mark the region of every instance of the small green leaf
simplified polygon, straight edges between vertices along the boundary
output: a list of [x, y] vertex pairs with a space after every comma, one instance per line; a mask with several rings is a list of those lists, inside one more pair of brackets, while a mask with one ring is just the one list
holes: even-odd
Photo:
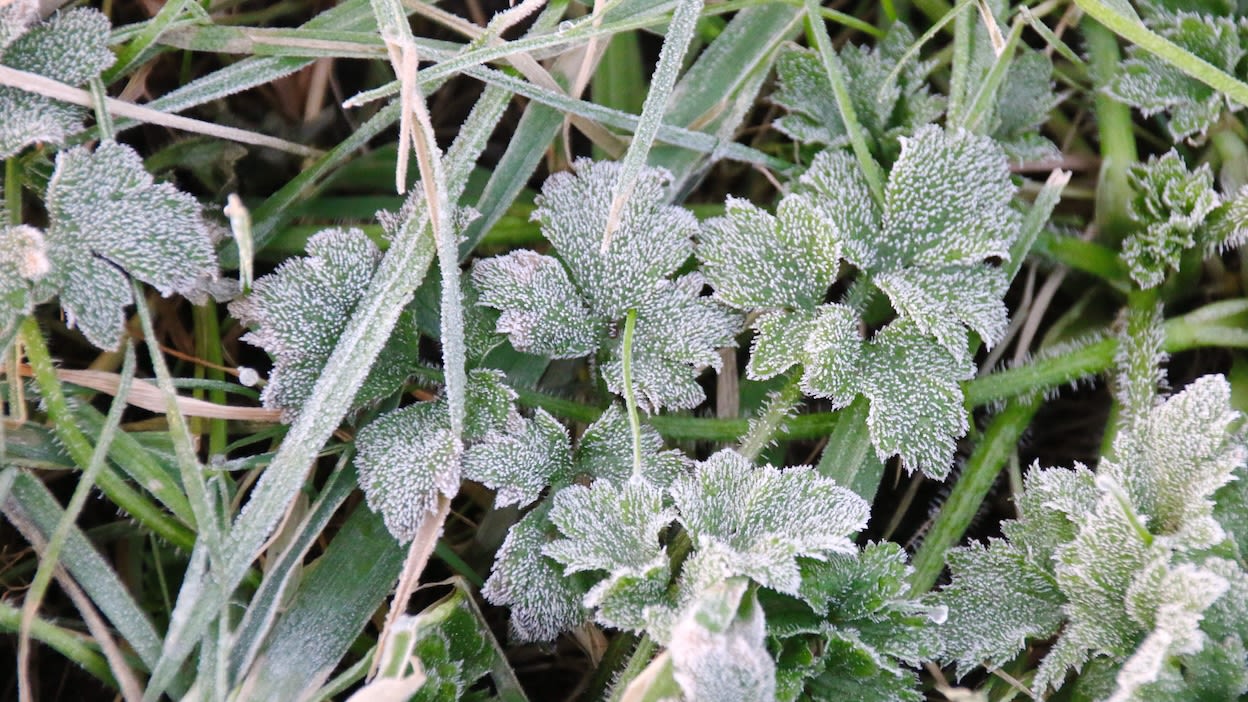
[[[571, 464], [567, 431], [554, 417], [539, 408], [531, 420], [513, 414], [504, 431], [491, 432], [466, 450], [463, 457], [464, 477], [482, 483], [496, 491], [495, 505], [500, 507], [514, 504], [523, 508], [536, 500], [547, 485], [553, 482], [565, 482], [570, 478]], [[469, 408], [474, 405], [469, 392]]]
[[851, 553], [856, 550], [849, 536], [865, 527], [870, 507], [856, 494], [817, 474], [810, 466], [798, 466], [781, 471], [769, 466], [756, 467], [735, 451], [722, 450], [698, 465], [693, 475], [681, 477], [670, 488], [682, 523], [688, 531], [696, 549], [688, 567], [699, 572], [711, 573], [693, 562], [713, 563], [721, 577], [743, 575], [780, 592], [796, 594], [802, 586], [797, 557], [823, 558], [832, 553]]
[[451, 432], [445, 404], [441, 402], [421, 402], [381, 415], [358, 432], [356, 439], [357, 453], [355, 461], [359, 474], [359, 481], [371, 509], [381, 514], [390, 533], [403, 544], [410, 541], [425, 518], [435, 510], [439, 495], [451, 498], [458, 492], [461, 474], [459, 461], [460, 447]]
[[547, 511], [539, 507], [528, 514], [512, 527], [497, 554], [491, 575], [481, 593], [492, 604], [511, 607], [510, 625], [513, 636], [520, 641], [551, 641], [560, 633], [579, 625], [586, 617], [581, 602], [584, 592], [573, 579], [566, 577], [558, 563], [542, 553], [543, 547], [551, 541], [547, 534], [554, 531], [547, 518]]
[[[38, 8], [32, 3], [19, 0], [0, 7], [0, 63], [11, 68], [37, 74], [73, 86], [80, 86], [113, 64], [115, 58], [107, 46], [111, 27], [105, 15], [93, 9], [77, 8], [54, 14], [45, 21], [38, 22]], [[86, 112], [85, 108], [56, 101], [38, 94], [12, 87], [0, 86], [0, 158], [9, 158], [29, 144], [40, 142], [59, 144], [80, 127]]]
[[[1130, 203], [1130, 215], [1141, 228], [1129, 235], [1123, 243], [1122, 257], [1133, 279], [1143, 288], [1155, 287], [1163, 282], [1168, 271], [1177, 269], [1184, 251], [1200, 245], [1205, 250], [1215, 243], [1206, 241], [1203, 230], [1207, 218], [1215, 212], [1222, 201], [1213, 188], [1213, 174], [1207, 163], [1190, 173], [1178, 152], [1172, 150], [1159, 157], [1151, 157], [1147, 163], [1132, 166], [1129, 172], [1134, 195]], [[1237, 232], [1214, 235], [1213, 239], [1230, 242], [1243, 237]]]
[[128, 275], [150, 284], [163, 294], [193, 294], [202, 280], [217, 277], [217, 265], [212, 243], [195, 199], [166, 183], [156, 184], [144, 168], [140, 157], [130, 147], [105, 140], [93, 152], [82, 146], [59, 154], [47, 191], [48, 228], [44, 235], [50, 268], [35, 288], [40, 299], [58, 292], [69, 322], [79, 327], [90, 342], [103, 349], [117, 348], [124, 331], [124, 308], [133, 302]]

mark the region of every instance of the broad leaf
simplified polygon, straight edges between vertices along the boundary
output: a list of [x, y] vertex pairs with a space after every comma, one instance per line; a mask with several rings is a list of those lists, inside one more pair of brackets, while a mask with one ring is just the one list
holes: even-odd
[[[261, 397], [266, 407], [283, 409], [283, 419], [291, 422], [308, 397], [369, 284], [382, 256], [374, 243], [359, 229], [330, 229], [319, 232], [307, 242], [307, 256], [288, 259], [272, 273], [256, 280], [249, 295], [230, 303], [230, 313], [253, 329], [242, 339], [261, 348], [274, 358], [274, 366]], [[356, 407], [392, 393], [399, 387], [419, 361], [418, 335], [412, 311], [403, 311], [390, 338], [354, 399]]]
[[519, 641], [550, 641], [563, 631], [573, 628], [586, 618], [581, 602], [584, 592], [573, 579], [566, 577], [558, 563], [541, 552], [550, 541], [553, 529], [547, 518], [547, 510], [540, 507], [528, 514], [512, 527], [498, 552], [491, 575], [482, 590], [482, 595], [493, 604], [511, 607], [510, 627], [513, 635]]
[[93, 152], [82, 146], [60, 153], [46, 193], [49, 227], [44, 234], [49, 270], [35, 288], [40, 300], [58, 293], [69, 322], [79, 328], [91, 343], [103, 349], [115, 349], [121, 341], [125, 324], [124, 308], [133, 302], [128, 275], [152, 285], [164, 295], [194, 293], [203, 279], [217, 277], [216, 256], [196, 200], [167, 183], [156, 184], [144, 168], [141, 158], [128, 146], [105, 140]]
[[[92, 9], [78, 8], [54, 14], [45, 21], [37, 22], [39, 16], [37, 3], [17, 0], [0, 7], [0, 63], [10, 68], [37, 74], [73, 86], [80, 86], [113, 64], [115, 58], [107, 47], [111, 28], [106, 15]], [[38, 94], [12, 87], [0, 86], [0, 158], [9, 158], [29, 144], [40, 142], [59, 144], [80, 127], [86, 112], [84, 108], [53, 100]]]
[[[769, 466], [756, 467], [738, 453], [724, 449], [698, 465], [693, 475], [679, 478], [670, 489], [682, 522], [697, 549], [691, 560], [704, 563], [687, 566], [706, 575], [719, 571], [721, 577], [744, 575], [765, 586], [781, 592], [796, 594], [802, 584], [797, 557], [823, 558], [832, 553], [851, 553], [856, 550], [849, 536], [865, 527], [869, 509], [865, 501], [850, 491], [815, 473], [810, 466], [794, 467], [781, 471]], [[712, 571], [703, 566], [714, 563]]]

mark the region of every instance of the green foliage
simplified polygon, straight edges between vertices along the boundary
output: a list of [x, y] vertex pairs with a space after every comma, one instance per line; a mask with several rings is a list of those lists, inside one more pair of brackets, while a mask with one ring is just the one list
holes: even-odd
[[[927, 77], [935, 65], [931, 62], [908, 62], [894, 80], [890, 78], [891, 72], [915, 38], [903, 23], [895, 23], [883, 40], [874, 47], [848, 45], [838, 53], [849, 75], [848, 88], [855, 112], [871, 140], [873, 151], [887, 162], [896, 158], [901, 138], [936, 120], [944, 110], [944, 97], [929, 92]], [[774, 121], [774, 126], [795, 141], [838, 150], [849, 145], [849, 138], [819, 56], [814, 51], [790, 48], [783, 53], [777, 63], [778, 88], [771, 99], [790, 113]]]
[[951, 611], [945, 634], [945, 655], [964, 671], [980, 663], [999, 664], [1012, 657], [1027, 639], [1060, 635], [1038, 670], [1035, 690], [1061, 686], [1068, 671], [1102, 656], [1118, 666], [1110, 700], [1151, 699], [1149, 691], [1191, 695], [1201, 683], [1192, 656], [1221, 657], [1216, 650], [1203, 654], [1205, 647], [1229, 646], [1241, 650], [1245, 611], [1229, 599], [1216, 610], [1214, 606], [1248, 576], [1240, 565], [1210, 552], [1227, 538], [1215, 516], [1213, 497], [1245, 464], [1240, 415], [1229, 406], [1229, 386], [1222, 377], [1207, 375], [1121, 430], [1095, 476], [1080, 466], [1074, 471], [1032, 470], [1019, 505], [1021, 518], [1005, 525], [1007, 539], [953, 553], [950, 559], [955, 581], [940, 596]]
[[1195, 249], [1207, 256], [1227, 248], [1239, 245], [1248, 235], [1248, 204], [1245, 200], [1248, 194], [1242, 192], [1226, 199], [1213, 188], [1213, 173], [1207, 164], [1189, 172], [1180, 154], [1172, 150], [1161, 156], [1150, 158], [1147, 163], [1131, 166], [1130, 178], [1135, 194], [1130, 204], [1131, 216], [1140, 227], [1123, 242], [1122, 257], [1133, 279], [1144, 289], [1162, 284], [1169, 271], [1176, 270], [1185, 251]]
[[[81, 86], [114, 63], [114, 57], [107, 47], [111, 27], [107, 18], [94, 9], [78, 8], [54, 14], [46, 20], [39, 22], [39, 3], [32, 0], [15, 0], [0, 7], [0, 65], [40, 75], [72, 86]], [[80, 127], [86, 112], [83, 108], [50, 99], [41, 95], [12, 87], [0, 86], [0, 158], [12, 157], [28, 145], [38, 142], [60, 144]]]
[[[1105, 87], [1115, 98], [1135, 107], [1147, 116], [1165, 112], [1168, 118], [1167, 129], [1174, 141], [1202, 139], [1226, 110], [1240, 107], [1206, 84], [1191, 77], [1168, 62], [1133, 45], [1121, 69]], [[1146, 3], [1155, 11], [1147, 13], [1146, 23], [1153, 31], [1214, 66], [1232, 75], [1239, 75], [1238, 66], [1246, 52], [1240, 27], [1233, 17], [1201, 13], [1187, 3], [1173, 8], [1160, 3]]]
[[702, 278], [694, 274], [670, 278], [690, 254], [697, 223], [688, 211], [662, 203], [667, 201], [665, 172], [655, 169], [644, 170], [614, 232], [609, 250], [601, 251], [618, 165], [580, 160], [574, 166], [576, 172], [555, 174], [545, 184], [532, 217], [541, 223], [543, 235], [553, 244], [559, 259], [525, 250], [478, 262], [473, 271], [474, 282], [481, 292], [481, 304], [501, 310], [497, 330], [507, 334], [515, 348], [558, 358], [577, 358], [601, 352], [601, 373], [611, 391], [623, 395], [622, 355], [617, 334], [629, 309], [637, 309], [638, 316], [633, 349], [633, 374], [639, 403], [651, 412], [663, 408], [693, 408], [706, 398], [695, 378], [700, 369], [708, 366], [718, 369], [722, 363], [716, 348], [733, 344], [740, 318], [701, 295]]
[[[275, 361], [262, 397], [265, 406], [282, 410], [285, 421], [292, 421], [312, 391], [334, 347], [371, 280], [381, 256], [375, 244], [359, 229], [330, 229], [317, 233], [307, 242], [307, 256], [288, 259], [277, 270], [256, 280], [249, 294], [230, 303], [230, 314], [254, 328], [242, 339], [265, 350]], [[403, 312], [388, 343], [352, 402], [356, 407], [392, 393], [406, 378], [418, 361], [417, 346], [419, 335], [411, 310]]]
[[138, 154], [128, 146], [105, 140], [93, 152], [82, 146], [60, 153], [46, 195], [49, 224], [43, 235], [48, 269], [33, 287], [36, 300], [44, 300], [58, 294], [68, 321], [79, 328], [91, 343], [108, 351], [120, 345], [124, 329], [124, 308], [133, 302], [128, 275], [150, 284], [163, 294], [195, 295], [206, 280], [217, 277], [216, 257], [196, 200], [166, 183], [156, 183], [146, 171]]
[[[1004, 153], [992, 140], [963, 131], [949, 132], [928, 126], [902, 141], [902, 150], [889, 176], [882, 208], [874, 203], [859, 169], [848, 153], [821, 153], [772, 216], [744, 202], [729, 201], [727, 215], [705, 223], [697, 251], [718, 298], [740, 309], [760, 312], [747, 373], [754, 378], [769, 378], [802, 363], [802, 389], [809, 395], [828, 398], [841, 408], [863, 394], [871, 400], [870, 423], [873, 443], [881, 459], [900, 454], [908, 467], [941, 478], [951, 465], [955, 439], [968, 429], [958, 382], [970, 376], [971, 332], [990, 345], [1003, 337], [1008, 321], [1002, 298], [1009, 282], [1004, 271], [987, 259], [1007, 257], [1021, 221], [1009, 204], [1015, 190], [1009, 179]], [[842, 304], [821, 304], [843, 258], [887, 296], [898, 317], [870, 339], [861, 339], [859, 311]]]

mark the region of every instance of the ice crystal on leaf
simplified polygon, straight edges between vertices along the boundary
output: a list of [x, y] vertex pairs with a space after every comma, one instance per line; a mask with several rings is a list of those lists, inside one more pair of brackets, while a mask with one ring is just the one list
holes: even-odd
[[674, 511], [663, 506], [663, 492], [642, 480], [631, 480], [620, 486], [606, 480], [598, 480], [590, 487], [575, 485], [559, 491], [554, 498], [549, 520], [557, 526], [562, 537], [546, 545], [542, 552], [563, 565], [566, 575], [593, 570], [607, 574], [585, 595], [585, 607], [597, 610], [597, 620], [602, 624], [623, 629], [642, 630], [646, 623], [646, 608], [662, 603], [670, 576], [667, 553], [659, 542], [659, 533], [674, 519]]
[[[861, 394], [871, 399], [871, 437], [881, 458], [900, 453], [908, 466], [942, 478], [952, 461], [954, 442], [967, 428], [959, 383], [971, 373], [970, 331], [990, 345], [1000, 340], [1008, 324], [1002, 298], [1009, 283], [1005, 271], [991, 260], [1006, 257], [1020, 227], [1020, 216], [1009, 206], [1014, 193], [1003, 151], [988, 138], [926, 126], [901, 142], [902, 149], [887, 182], [883, 209], [875, 203], [855, 161], [847, 153], [821, 153], [772, 216], [745, 202], [729, 201], [726, 216], [704, 223], [697, 252], [719, 299], [742, 310], [760, 312], [747, 373], [755, 379], [770, 378], [798, 364], [804, 365], [803, 388], [807, 394], [829, 398], [842, 407]], [[844, 305], [821, 303], [844, 258], [887, 295], [898, 317], [870, 339], [861, 339], [859, 313]]]
[[[890, 74], [915, 40], [905, 23], [894, 23], [888, 34], [873, 48], [849, 45], [838, 53], [849, 77], [847, 86], [856, 115], [874, 143], [877, 154], [888, 162], [895, 158], [900, 137], [934, 121], [944, 110], [944, 97], [929, 92], [926, 79], [933, 66], [930, 62], [907, 62], [895, 80], [889, 80]], [[795, 141], [837, 149], [848, 146], [849, 139], [826, 72], [818, 55], [813, 50], [790, 49], [782, 53], [777, 63], [778, 89], [771, 99], [790, 113], [775, 122], [775, 127]]]
[[508, 419], [505, 431], [487, 433], [481, 441], [468, 448], [464, 455], [464, 476], [496, 490], [495, 504], [499, 507], [513, 504], [524, 507], [536, 500], [548, 483], [569, 481], [571, 466], [566, 429], [553, 417], [543, 410], [538, 410], [532, 419], [524, 418], [515, 413]]
[[[626, 482], [632, 475], [632, 437], [626, 412], [622, 405], [617, 403], [610, 406], [581, 436], [574, 455], [575, 475], [607, 479], [619, 484]], [[690, 465], [689, 459], [680, 450], [663, 450], [663, 439], [648, 423], [641, 426], [642, 458], [642, 470], [641, 477], [657, 487], [667, 488], [676, 477], [687, 471]]]
[[792, 467], [781, 471], [769, 466], [756, 466], [733, 450], [722, 450], [698, 465], [692, 475], [680, 477], [670, 488], [682, 522], [697, 549], [688, 568], [701, 572], [696, 560], [712, 559], [724, 578], [741, 574], [780, 592], [796, 594], [802, 583], [797, 557], [823, 558], [832, 553], [852, 553], [856, 549], [849, 536], [865, 527], [870, 506], [856, 494], [819, 475], [809, 466]]
[[[274, 366], [261, 397], [265, 406], [283, 410], [283, 419], [291, 422], [308, 398], [382, 258], [377, 246], [359, 229], [327, 229], [316, 234], [307, 242], [307, 256], [288, 259], [272, 273], [255, 280], [250, 294], [229, 304], [230, 313], [253, 329], [242, 339], [265, 350], [274, 360]], [[393, 332], [354, 399], [356, 407], [394, 392], [417, 364], [419, 336], [411, 310], [402, 312]]]
[[164, 295], [193, 293], [203, 279], [217, 276], [216, 256], [196, 200], [166, 183], [155, 183], [143, 166], [141, 158], [130, 147], [107, 140], [92, 151], [83, 146], [59, 153], [46, 196], [49, 225], [44, 235], [48, 269], [35, 286], [35, 298], [42, 300], [58, 293], [68, 321], [79, 328], [90, 342], [103, 349], [114, 349], [120, 344], [124, 328], [124, 308], [133, 302], [128, 275], [151, 285]]
[[37, 302], [31, 289], [31, 283], [39, 280], [46, 275], [50, 268], [45, 241], [42, 232], [33, 227], [21, 225], [0, 229], [0, 348], [6, 347], [5, 340], [15, 333], [16, 323], [21, 316], [29, 313]]
[[[93, 9], [78, 8], [55, 14], [45, 21], [38, 22], [38, 2], [16, 0], [0, 8], [0, 65], [40, 75], [73, 86], [80, 86], [110, 66], [116, 60], [107, 47], [111, 25], [105, 15]], [[86, 113], [85, 108], [56, 101], [38, 94], [12, 87], [0, 86], [0, 158], [8, 158], [34, 142], [63, 143], [67, 135], [79, 128]]]
[[482, 595], [492, 603], [511, 607], [510, 626], [513, 636], [520, 641], [550, 641], [562, 632], [578, 625], [585, 619], [585, 611], [581, 603], [584, 592], [575, 580], [565, 576], [558, 563], [541, 552], [550, 541], [553, 528], [548, 519], [548, 509], [540, 507], [526, 515], [512, 527], [497, 554], [493, 570], [482, 591]]
[[[1231, 102], [1221, 93], [1185, 73], [1174, 65], [1132, 44], [1128, 49], [1128, 58], [1105, 88], [1115, 98], [1138, 109], [1147, 117], [1163, 111], [1168, 114], [1167, 129], [1174, 140], [1202, 138], [1227, 109], [1239, 109], [1239, 105]], [[1150, 13], [1145, 22], [1153, 31], [1226, 73], [1238, 75], [1237, 66], [1245, 55], [1240, 29], [1235, 18], [1190, 12], [1189, 3], [1182, 3], [1183, 10]]]
[[952, 553], [949, 560], [955, 578], [940, 598], [951, 610], [946, 627], [946, 657], [959, 663], [961, 673], [983, 662], [995, 665], [1012, 657], [1027, 639], [1061, 634], [1039, 668], [1034, 684], [1036, 692], [1061, 685], [1068, 671], [1100, 658], [1118, 667], [1113, 687], [1104, 695], [1113, 700], [1139, 700], [1190, 697], [1199, 679], [1187, 674], [1196, 660], [1219, 658], [1216, 648], [1228, 645], [1241, 651], [1248, 624], [1244, 607], [1220, 599], [1248, 591], [1248, 575], [1239, 564], [1211, 554], [1226, 536], [1215, 519], [1212, 499], [1246, 461], [1239, 416], [1230, 406], [1230, 386], [1222, 377], [1207, 375], [1119, 431], [1110, 457], [1104, 458], [1095, 477], [1088, 471], [1032, 470], [1020, 501], [1020, 520], [1004, 524], [1007, 539]]
[[1164, 282], [1167, 272], [1178, 268], [1182, 254], [1189, 249], [1198, 248], [1207, 255], [1241, 243], [1248, 235], [1248, 195], [1242, 192], [1226, 200], [1213, 188], [1213, 174], [1207, 163], [1189, 172], [1180, 154], [1172, 151], [1131, 168], [1130, 175], [1135, 194], [1130, 203], [1130, 214], [1141, 229], [1130, 234], [1123, 243], [1122, 256], [1133, 279], [1143, 288], [1154, 287]]
[[669, 651], [672, 659], [673, 676], [687, 700], [727, 702], [750, 702], [776, 699], [776, 666], [765, 646], [766, 627], [763, 612], [747, 580], [743, 578], [732, 578], [704, 590], [675, 626]]
[[764, 610], [769, 613], [768, 633], [775, 638], [778, 665], [778, 700], [806, 699], [808, 685], [823, 698], [863, 700], [921, 700], [916, 673], [906, 668], [932, 658], [937, 652], [936, 626], [944, 619], [944, 609], [928, 605], [907, 595], [909, 571], [904, 551], [896, 544], [874, 542], [855, 554], [833, 554], [825, 560], [801, 559], [802, 585], [797, 600], [762, 589], [759, 594]]
[[691, 408], [704, 401], [704, 393], [695, 380], [700, 368], [721, 366], [716, 348], [732, 344], [741, 319], [701, 293], [702, 278], [695, 274], [669, 278], [690, 255], [697, 222], [689, 212], [666, 204], [667, 173], [658, 169], [644, 170], [622, 214], [607, 252], [600, 250], [619, 165], [581, 160], [574, 164], [574, 172], [554, 174], [544, 185], [534, 216], [559, 258], [523, 250], [476, 263], [472, 278], [481, 292], [480, 304], [499, 309], [498, 332], [506, 333], [515, 348], [556, 358], [579, 358], [601, 352], [601, 372], [612, 392], [623, 393], [621, 350], [617, 336], [629, 309], [637, 310], [633, 373], [639, 404], [651, 412], [663, 407]]

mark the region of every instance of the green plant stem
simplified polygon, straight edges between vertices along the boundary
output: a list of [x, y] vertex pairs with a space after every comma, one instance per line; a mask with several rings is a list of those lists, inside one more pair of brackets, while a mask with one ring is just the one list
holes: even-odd
[[[204, 305], [192, 307], [192, 317], [194, 324], [194, 339], [197, 356], [211, 364], [219, 366], [224, 364], [221, 343], [220, 328], [216, 304], [210, 300]], [[208, 447], [209, 455], [224, 455], [228, 440], [226, 420], [212, 419], [207, 421], [208, 427]], [[220, 369], [196, 364], [195, 377], [219, 382], [224, 381], [225, 375]], [[208, 389], [207, 396], [210, 402], [222, 405], [227, 403], [226, 393], [220, 389]], [[202, 396], [204, 391], [196, 389], [194, 393], [196, 397]], [[196, 434], [202, 433], [196, 426]], [[203, 424], [202, 418], [196, 424]]]
[[874, 452], [867, 426], [869, 403], [865, 397], [858, 397], [848, 406], [836, 413], [836, 421], [816, 468], [821, 475], [834, 479], [837, 483], [850, 489], [869, 503], [873, 502], [884, 471], [884, 464]]
[[626, 316], [622, 342], [622, 356], [624, 391], [626, 406], [632, 439], [633, 465], [633, 477], [640, 477], [643, 471], [641, 428], [636, 399], [636, 393], [633, 381], [632, 364], [633, 366], [632, 348], [637, 318], [637, 309], [629, 309]]
[[[84, 469], [91, 465], [93, 447], [74, 422], [73, 415], [57, 377], [49, 352], [37, 323], [32, 317], [22, 322], [19, 332], [55, 434], [77, 465]], [[194, 546], [195, 533], [175, 521], [133, 489], [122, 479], [110, 470], [102, 470], [98, 477], [99, 487], [111, 501], [148, 529], [187, 552]]]
[[[80, 633], [66, 629], [40, 619], [35, 619], [31, 624], [30, 631], [32, 638], [46, 644], [93, 676], [115, 689], [117, 685], [107, 662], [94, 645], [88, 643], [89, 639]], [[21, 610], [0, 599], [0, 630], [17, 633], [21, 620]]]
[[800, 384], [800, 374], [793, 374], [779, 390], [770, 397], [763, 413], [750, 423], [748, 433], [739, 446], [738, 452], [751, 461], [755, 461], [765, 448], [772, 442], [787, 420], [791, 418], [795, 409], [802, 400], [803, 396]]
[[[1103, 91], [1097, 90], [1092, 94], [1102, 161], [1097, 191], [1096, 220], [1104, 241], [1114, 248], [1132, 227], [1129, 210], [1132, 191], [1129, 180], [1129, 167], [1139, 159], [1133, 132], [1134, 126], [1130, 108], [1114, 99]], [[1085, 18], [1080, 26], [1088, 48], [1089, 67], [1098, 85], [1107, 85], [1120, 67], [1121, 56], [1116, 37], [1101, 23], [1091, 18]]]
[[874, 160], [863, 128], [857, 117], [847, 86], [844, 66], [832, 46], [830, 38], [819, 11], [820, 7], [818, 0], [805, 0], [809, 29], [821, 59], [824, 70], [830, 82], [838, 107], [841, 119], [846, 129], [851, 145], [873, 197], [882, 208], [884, 202], [883, 173], [878, 163]]
[[615, 680], [609, 698], [610, 702], [619, 702], [628, 686], [646, 667], [654, 656], [656, 644], [650, 636], [643, 635], [629, 658], [627, 663]]
[[968, 460], [912, 562], [914, 569], [910, 579], [912, 594], [917, 596], [931, 589], [943, 570], [947, 551], [959, 542], [982, 504], [1000, 472], [1017, 449], [1018, 442], [1042, 403], [1042, 398], [1038, 393], [1028, 397], [1012, 399], [990, 423]]
[[35, 619], [59, 561], [63, 547], [101, 471], [105, 468], [110, 445], [119, 425], [135, 370], [135, 356], [132, 344], [126, 342], [124, 360], [116, 395], [110, 407], [105, 425], [98, 437], [88, 466], [80, 476], [69, 501], [51, 536], [47, 540], [39, 564], [26, 595], [23, 604], [18, 646], [18, 667], [22, 675], [28, 675], [29, 645], [30, 628]]

